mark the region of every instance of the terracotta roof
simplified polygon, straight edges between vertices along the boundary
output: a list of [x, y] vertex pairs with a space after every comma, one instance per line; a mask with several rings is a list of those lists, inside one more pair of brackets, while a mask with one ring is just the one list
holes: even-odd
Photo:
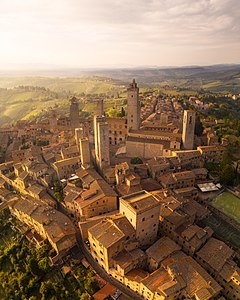
[[201, 300], [206, 300], [210, 299], [216, 295], [220, 292], [222, 288], [192, 257], [186, 255], [182, 252], [176, 252], [168, 258], [162, 262], [162, 266], [169, 269], [173, 271], [173, 275], [177, 278], [178, 274], [181, 274], [186, 286], [185, 287], [186, 294], [191, 297], [194, 297], [195, 295], [199, 295]]
[[94, 238], [101, 244], [106, 248], [108, 248], [119, 241], [124, 239], [128, 236], [132, 236], [134, 232], [134, 230], [132, 226], [125, 216], [120, 215], [120, 216], [115, 219], [111, 220], [110, 218], [108, 219], [103, 220], [99, 223], [89, 229], [89, 231]]
[[125, 275], [126, 279], [130, 280], [131, 281], [135, 281], [139, 283], [147, 276], [150, 275], [147, 272], [142, 269], [136, 269], [132, 270]]
[[167, 237], [163, 237], [160, 239], [151, 246], [146, 251], [147, 256], [153, 259], [158, 263], [159, 263], [171, 254], [181, 249], [181, 247], [177, 245], [174, 241]]
[[131, 251], [128, 251], [124, 250], [117, 255], [114, 259], [115, 263], [120, 266], [123, 270], [125, 270], [130, 267], [131, 267], [132, 270], [132, 266], [137, 262], [143, 262], [146, 257], [146, 256], [145, 252], [144, 252], [138, 248]]
[[151, 194], [145, 191], [141, 191], [136, 193], [121, 197], [121, 201], [133, 209], [136, 213], [140, 213], [143, 211], [150, 209], [159, 205], [159, 203], [155, 197]]
[[230, 248], [223, 242], [214, 238], [210, 238], [206, 244], [197, 252], [197, 255], [207, 263], [212, 268], [216, 271], [219, 272], [223, 267], [226, 262], [230, 259], [234, 252], [234, 251]]
[[114, 292], [115, 294], [117, 290], [118, 289], [109, 283], [108, 282], [105, 286], [93, 295], [94, 300], [103, 300], [105, 299], [109, 296], [114, 295]]

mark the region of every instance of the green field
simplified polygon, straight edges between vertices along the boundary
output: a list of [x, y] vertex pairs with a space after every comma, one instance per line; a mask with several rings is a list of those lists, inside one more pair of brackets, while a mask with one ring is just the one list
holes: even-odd
[[[79, 110], [91, 113], [95, 110], [95, 106], [94, 99], [97, 99], [100, 94], [104, 97], [106, 110], [112, 107], [116, 104], [117, 108], [121, 109], [122, 103], [126, 95], [126, 87], [121, 82], [107, 78], [94, 76], [90, 77], [85, 77], [80, 77], [18, 77], [9, 78], [7, 77], [0, 77], [0, 126], [4, 125], [8, 125], [20, 119], [33, 120], [41, 120], [48, 117], [49, 112], [53, 107], [59, 115], [67, 115], [69, 112], [69, 97], [76, 96], [79, 100]], [[119, 100], [119, 104], [118, 106], [117, 100]]]
[[236, 197], [236, 196], [229, 192], [224, 192], [218, 196], [214, 199], [213, 203], [217, 208], [221, 208], [226, 214], [232, 217], [237, 221], [240, 223], [240, 198]]

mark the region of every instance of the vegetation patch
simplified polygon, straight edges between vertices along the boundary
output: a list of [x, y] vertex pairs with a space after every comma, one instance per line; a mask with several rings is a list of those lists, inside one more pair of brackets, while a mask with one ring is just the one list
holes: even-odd
[[62, 272], [61, 267], [50, 266], [48, 256], [51, 247], [48, 243], [38, 247], [34, 244], [30, 244], [28, 240], [17, 229], [18, 225], [15, 219], [11, 217], [10, 213], [8, 209], [4, 209], [0, 214], [0, 300], [10, 299], [23, 300], [27, 299], [34, 300], [40, 299], [45, 300], [50, 299], [55, 300], [78, 299], [82, 300], [91, 299], [93, 294], [98, 290], [98, 284], [95, 278], [94, 272], [90, 269], [86, 269], [80, 264], [71, 268], [71, 272], [66, 275]]
[[229, 215], [239, 222], [240, 224], [240, 198], [236, 197], [236, 196], [229, 192], [223, 192], [223, 193], [217, 196], [213, 202], [214, 205], [222, 210], [228, 215]]

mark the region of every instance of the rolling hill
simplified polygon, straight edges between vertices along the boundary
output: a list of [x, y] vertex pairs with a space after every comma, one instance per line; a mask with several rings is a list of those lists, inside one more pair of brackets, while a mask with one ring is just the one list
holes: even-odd
[[78, 97], [80, 101], [80, 109], [84, 111], [93, 112], [94, 108], [92, 101], [100, 96], [104, 98], [107, 107], [113, 106], [117, 97], [120, 97], [118, 103], [122, 102], [126, 96], [126, 86], [135, 78], [142, 90], [153, 88], [174, 95], [183, 94], [194, 95], [199, 92], [228, 93], [240, 94], [240, 65], [218, 65], [214, 66], [201, 67], [197, 66], [177, 68], [130, 68], [86, 70], [61, 70], [62, 77], [58, 76], [58, 71], [54, 72], [55, 76], [50, 76], [51, 72], [46, 71], [44, 76], [32, 76], [23, 72], [23, 76], [14, 76], [14, 73], [0, 74], [0, 126], [9, 124], [20, 119], [40, 119], [45, 117], [50, 109], [55, 108], [59, 114], [67, 114], [69, 109], [68, 98], [74, 95]]

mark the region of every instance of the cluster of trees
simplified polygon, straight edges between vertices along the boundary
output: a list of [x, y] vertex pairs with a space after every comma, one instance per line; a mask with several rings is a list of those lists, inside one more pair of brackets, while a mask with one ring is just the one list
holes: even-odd
[[11, 229], [11, 223], [14, 223], [14, 219], [9, 221], [10, 212], [5, 210], [0, 213], [0, 288], [0, 299], [33, 300], [41, 299], [42, 300], [58, 300], [73, 299], [88, 300], [99, 288], [96, 280], [95, 275], [91, 269], [86, 269], [81, 265], [77, 266], [73, 271], [75, 275], [70, 274], [66, 275], [62, 275], [59, 268], [49, 265], [48, 254], [51, 248], [50, 244], [45, 244], [39, 248], [34, 245], [29, 243], [26, 239], [16, 232]]
[[239, 180], [239, 176], [233, 166], [233, 156], [235, 151], [234, 146], [230, 145], [229, 145], [225, 153], [222, 161], [221, 164], [209, 163], [206, 164], [206, 168], [212, 173], [218, 175], [222, 184], [231, 186], [235, 184], [238, 184]]
[[122, 106], [121, 111], [117, 109], [114, 107], [109, 109], [108, 108], [107, 115], [110, 117], [125, 117], [126, 113], [123, 107]]
[[[209, 118], [213, 120], [217, 120], [221, 119], [224, 121], [219, 124], [217, 124], [212, 128], [216, 131], [219, 141], [223, 138], [227, 138], [229, 142], [229, 145], [225, 154], [223, 160], [220, 165], [211, 163], [206, 165], [210, 172], [214, 173], [219, 176], [221, 183], [227, 185], [233, 185], [239, 183], [239, 176], [234, 168], [233, 164], [234, 160], [239, 159], [240, 147], [240, 101], [233, 101], [232, 98], [223, 95], [205, 94], [200, 97], [203, 102], [210, 104], [207, 114]], [[195, 130], [195, 134], [200, 135], [203, 129], [199, 116], [197, 116]]]
[[55, 198], [60, 202], [62, 202], [64, 198], [64, 194], [62, 185], [59, 183], [60, 182], [56, 180], [54, 183], [53, 188], [53, 193]]
[[230, 118], [231, 119], [239, 119], [240, 117], [240, 101], [233, 101], [231, 98], [219, 95], [204, 95], [201, 99], [203, 102], [211, 104], [210, 105], [209, 109], [207, 114], [215, 116], [218, 119]]

